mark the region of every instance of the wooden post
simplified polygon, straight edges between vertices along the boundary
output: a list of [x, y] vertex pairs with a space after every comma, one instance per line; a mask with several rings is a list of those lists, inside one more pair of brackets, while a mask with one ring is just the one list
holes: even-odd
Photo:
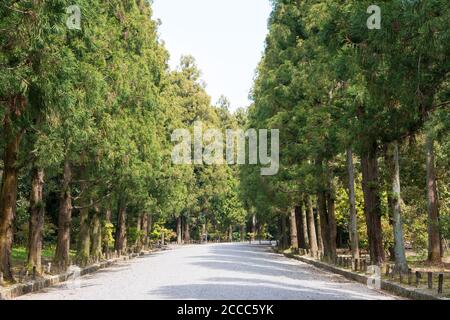
[[417, 270], [415, 274], [416, 276], [416, 287], [419, 287], [420, 281], [420, 280], [422, 277], [420, 272], [418, 271]]
[[409, 267], [408, 272], [408, 285], [412, 285], [412, 271]]
[[389, 276], [390, 272], [390, 265], [388, 264], [386, 264], [386, 276]]
[[354, 266], [355, 272], [359, 272], [358, 271], [359, 267], [358, 269], [359, 260], [358, 259], [354, 259]]
[[428, 272], [427, 275], [428, 273], [428, 288], [431, 289], [433, 288], [433, 276], [432, 272]]
[[0, 272], [0, 285], [3, 285], [4, 283], [3, 274], [4, 273]]
[[443, 292], [444, 276], [445, 275], [441, 273], [440, 275], [439, 273], [438, 280], [438, 294], [442, 294]]
[[33, 266], [32, 271], [32, 280], [36, 280], [36, 266]]

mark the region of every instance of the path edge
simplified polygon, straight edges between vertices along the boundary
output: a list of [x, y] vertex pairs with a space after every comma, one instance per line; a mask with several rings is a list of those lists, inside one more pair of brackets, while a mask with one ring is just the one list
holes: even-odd
[[[46, 288], [54, 286], [65, 282], [72, 276], [73, 272], [67, 272], [61, 274], [49, 276], [45, 278], [13, 285], [5, 288], [0, 288], [0, 300], [10, 300], [31, 293], [36, 293]], [[103, 261], [86, 267], [81, 269], [81, 276], [95, 273], [100, 270], [110, 267], [120, 262], [131, 260], [136, 258], [150, 255], [163, 249], [155, 249], [157, 250], [143, 251], [139, 253], [134, 253], [116, 258]]]
[[[283, 255], [288, 258], [297, 260], [299, 261], [342, 276], [346, 278], [366, 285], [371, 277], [365, 275], [359, 274], [343, 269], [337, 267], [323, 262], [300, 256], [289, 253], [280, 253], [276, 248], [272, 248], [275, 253]], [[415, 300], [447, 300], [449, 299], [441, 298], [437, 297], [419, 290], [421, 289], [408, 288], [399, 285], [390, 281], [381, 279], [381, 290], [385, 291], [392, 294], [405, 298]]]

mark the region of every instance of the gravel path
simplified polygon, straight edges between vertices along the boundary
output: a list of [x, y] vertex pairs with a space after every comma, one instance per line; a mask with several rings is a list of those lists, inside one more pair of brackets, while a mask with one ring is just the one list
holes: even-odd
[[362, 284], [351, 282], [340, 276], [328, 273], [306, 264], [270, 252], [269, 248], [263, 246], [240, 244], [213, 244], [211, 245], [181, 247], [132, 260], [81, 278], [79, 282], [80, 289], [75, 284], [53, 287], [36, 294], [31, 294], [18, 298], [31, 300], [50, 299], [88, 300], [95, 299], [116, 299], [120, 300], [131, 299], [145, 300], [150, 299], [221, 299], [228, 300], [232, 299], [245, 300], [253, 299], [260, 300], [291, 300], [308, 299], [341, 300], [362, 299], [367, 300], [396, 299], [387, 294], [371, 290]]

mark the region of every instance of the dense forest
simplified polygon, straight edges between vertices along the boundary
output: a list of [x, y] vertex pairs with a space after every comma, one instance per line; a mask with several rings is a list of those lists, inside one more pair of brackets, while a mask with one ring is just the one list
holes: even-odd
[[[244, 194], [262, 221], [269, 221], [278, 215], [283, 235], [283, 247], [295, 246], [308, 247], [315, 256], [320, 250], [327, 261], [336, 262], [337, 247], [348, 247], [355, 258], [361, 249], [369, 251], [371, 263], [378, 264], [394, 259], [397, 270], [408, 270], [406, 249], [427, 253], [428, 263], [441, 265], [449, 237], [450, 189], [449, 162], [450, 158], [449, 111], [449, 8], [445, 1], [381, 1], [380, 29], [371, 28], [370, 1], [294, 1], [282, 0], [274, 2], [264, 56], [259, 66], [253, 93], [254, 104], [248, 111], [248, 125], [255, 127], [281, 128], [281, 168], [278, 176], [262, 178], [250, 167], [244, 169], [241, 176]], [[291, 221], [291, 230], [300, 244], [288, 240], [288, 216]]]
[[[378, 1], [382, 9], [381, 29], [367, 28], [369, 0], [327, 1], [274, 0], [265, 51], [256, 72], [251, 106], [231, 112], [227, 97], [212, 103], [193, 56], [182, 57], [176, 70], [169, 69], [169, 53], [158, 33], [158, 22], [152, 19], [151, 3], [145, 0], [77, 0], [82, 16], [80, 28], [68, 28], [68, 9], [74, 2], [67, 0], [3, 0], [0, 6], [0, 271], [7, 282], [24, 269], [43, 273], [45, 263], [52, 262], [52, 272], [64, 271], [72, 264], [83, 266], [117, 255], [140, 251], [167, 242], [245, 241], [259, 239], [278, 239], [280, 248], [307, 248], [312, 256], [335, 262], [338, 250], [348, 249], [355, 258], [364, 250], [376, 265], [392, 259], [399, 270], [407, 270], [409, 250], [436, 266], [442, 266], [450, 233], [450, 154], [449, 69], [450, 43], [448, 2], [441, 0], [413, 1]], [[191, 131], [198, 120], [207, 128], [232, 129], [280, 129], [280, 172], [273, 176], [262, 176], [259, 165], [177, 165], [172, 162], [173, 132], [180, 127]]]

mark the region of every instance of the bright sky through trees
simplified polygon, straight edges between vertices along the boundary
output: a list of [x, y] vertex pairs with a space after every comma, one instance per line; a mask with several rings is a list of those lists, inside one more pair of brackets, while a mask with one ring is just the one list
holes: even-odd
[[178, 64], [181, 55], [190, 54], [194, 56], [199, 67], [202, 71], [202, 78], [207, 84], [207, 90], [215, 103], [222, 94], [230, 99], [232, 109], [249, 106], [248, 94], [252, 86], [255, 70], [264, 48], [264, 42], [267, 31], [267, 21], [271, 10], [270, 0], [154, 0], [153, 9], [155, 18], [161, 19], [162, 25], [159, 29], [161, 37], [165, 42], [171, 56], [170, 64], [173, 68]]

